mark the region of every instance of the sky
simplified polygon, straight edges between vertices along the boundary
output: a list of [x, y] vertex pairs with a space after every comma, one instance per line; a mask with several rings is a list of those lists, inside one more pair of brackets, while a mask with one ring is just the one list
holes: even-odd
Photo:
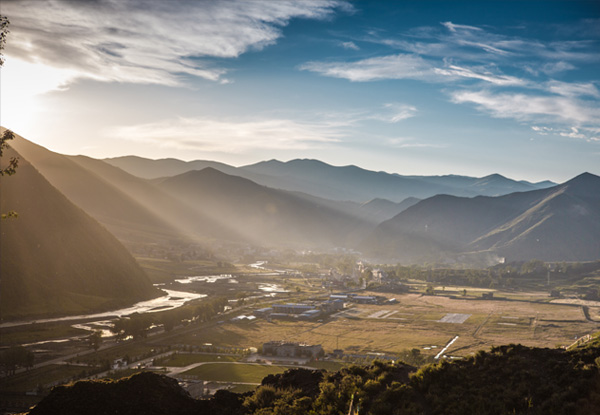
[[34, 142], [62, 154], [82, 154], [97, 158], [136, 155], [152, 159], [215, 160], [238, 166], [266, 160], [317, 159], [333, 165], [355, 165], [371, 170], [410, 175], [458, 174], [481, 177], [495, 172], [519, 180], [563, 182], [585, 171], [600, 175], [600, 1], [467, 1], [223, 0], [219, 1], [89, 0], [2, 0], [0, 13], [11, 21], [0, 76], [0, 124]]

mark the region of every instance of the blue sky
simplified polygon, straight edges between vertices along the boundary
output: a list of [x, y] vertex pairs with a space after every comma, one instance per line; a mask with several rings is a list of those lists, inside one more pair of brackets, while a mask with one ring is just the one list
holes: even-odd
[[515, 179], [564, 181], [586, 170], [600, 175], [600, 4], [596, 1], [465, 2], [445, 1], [248, 1], [125, 1], [3, 0], [2, 12], [11, 22], [1, 79], [1, 124], [35, 142], [65, 154], [84, 154], [99, 158], [131, 154], [152, 158], [211, 159], [239, 166], [269, 159], [316, 158], [335, 165], [353, 164], [369, 169], [412, 175], [464, 174], [478, 177], [497, 172]]

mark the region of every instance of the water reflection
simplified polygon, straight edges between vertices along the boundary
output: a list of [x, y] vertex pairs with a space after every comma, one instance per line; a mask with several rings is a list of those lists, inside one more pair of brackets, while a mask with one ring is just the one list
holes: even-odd
[[174, 281], [183, 284], [189, 284], [195, 282], [199, 282], [214, 283], [220, 280], [232, 280], [233, 276], [230, 274], [222, 274], [217, 276], [216, 275], [206, 276], [195, 276], [187, 277], [183, 279], [177, 279]]
[[36, 323], [44, 323], [75, 320], [87, 320], [103, 318], [109, 318], [122, 317], [137, 313], [142, 313], [163, 311], [173, 309], [181, 306], [190, 301], [201, 298], [206, 297], [206, 294], [202, 294], [164, 289], [161, 290], [166, 293], [166, 295], [150, 300], [140, 302], [126, 308], [106, 312], [90, 314], [36, 320], [13, 322], [9, 322], [0, 324], [0, 328], [11, 327]]

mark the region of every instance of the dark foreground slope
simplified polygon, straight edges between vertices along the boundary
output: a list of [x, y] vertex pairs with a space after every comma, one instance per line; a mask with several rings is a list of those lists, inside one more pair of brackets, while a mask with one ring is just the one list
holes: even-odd
[[486, 415], [521, 414], [540, 415], [567, 414], [572, 415], [597, 414], [600, 407], [600, 344], [596, 344], [590, 347], [568, 351], [560, 349], [537, 349], [517, 345], [501, 346], [460, 361], [446, 362], [426, 367], [416, 372], [411, 366], [378, 362], [366, 367], [353, 366], [334, 373], [294, 369], [283, 374], [267, 376], [255, 392], [242, 395], [221, 391], [209, 400], [196, 401], [184, 394], [175, 381], [161, 375], [146, 373], [116, 382], [79, 382], [73, 385], [56, 388], [30, 412], [31, 415], [120, 414], [240, 415], [259, 414], [263, 415], [340, 414], [348, 413], [352, 400], [359, 409], [358, 413], [376, 415]]
[[[18, 212], [18, 218], [2, 220], [0, 236], [0, 263], [2, 274], [0, 282], [0, 312], [3, 320], [33, 316], [81, 313], [115, 307], [150, 298], [157, 295], [147, 276], [118, 240], [97, 222], [72, 203], [55, 188], [21, 155], [16, 175], [2, 177], [0, 208], [2, 212], [13, 210]], [[14, 150], [8, 149], [3, 160], [18, 155]]]

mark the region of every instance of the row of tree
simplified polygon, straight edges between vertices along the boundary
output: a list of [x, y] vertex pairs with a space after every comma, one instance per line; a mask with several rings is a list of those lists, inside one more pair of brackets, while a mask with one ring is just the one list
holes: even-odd
[[13, 375], [18, 368], [29, 368], [33, 367], [34, 361], [34, 353], [21, 346], [13, 346], [0, 352], [0, 366], [6, 375]]

